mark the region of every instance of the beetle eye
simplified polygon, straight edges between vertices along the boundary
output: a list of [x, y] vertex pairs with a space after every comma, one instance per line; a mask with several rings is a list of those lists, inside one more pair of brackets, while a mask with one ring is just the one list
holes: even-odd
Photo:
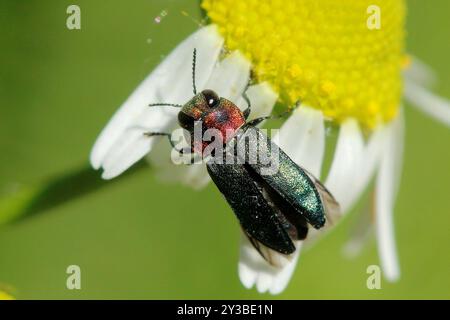
[[187, 115], [183, 112], [179, 112], [178, 115], [178, 120], [181, 127], [185, 129], [190, 131], [191, 130], [195, 127], [194, 126], [195, 119]]
[[203, 90], [202, 93], [209, 107], [212, 108], [216, 107], [219, 102], [219, 98], [217, 94], [214, 91], [210, 90]]

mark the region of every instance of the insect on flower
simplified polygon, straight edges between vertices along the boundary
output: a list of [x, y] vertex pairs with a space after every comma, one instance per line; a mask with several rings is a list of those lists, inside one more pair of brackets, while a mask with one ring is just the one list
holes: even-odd
[[[192, 98], [191, 91], [192, 72], [190, 63], [193, 49], [197, 47], [200, 64], [196, 71], [197, 88], [214, 90], [239, 107], [245, 106], [244, 90], [252, 102], [252, 117], [256, 118], [270, 113], [277, 101], [289, 107], [301, 99], [303, 106], [293, 112], [279, 129], [279, 147], [296, 163], [321, 179], [339, 203], [342, 215], [350, 214], [366, 190], [373, 192], [372, 219], [361, 224], [363, 232], [355, 232], [345, 247], [346, 255], [353, 256], [361, 252], [371, 230], [375, 230], [380, 266], [387, 281], [398, 281], [402, 275], [397, 251], [395, 229], [395, 200], [400, 184], [403, 160], [404, 126], [403, 98], [437, 120], [448, 126], [450, 122], [449, 100], [435, 95], [429, 90], [435, 78], [433, 72], [416, 58], [408, 56], [405, 48], [407, 0], [379, 0], [375, 2], [383, 13], [382, 29], [376, 30], [367, 28], [367, 8], [374, 4], [371, 0], [273, 1], [202, 0], [201, 5], [209, 19], [209, 24], [201, 27], [178, 44], [128, 97], [100, 133], [91, 151], [90, 160], [93, 168], [103, 170], [102, 179], [114, 179], [143, 158], [150, 161], [158, 178], [165, 181], [181, 183], [196, 189], [204, 188], [211, 180], [204, 165], [175, 166], [167, 158], [169, 144], [143, 135], [144, 131], [171, 132], [177, 125], [177, 108], [147, 108], [150, 101], [172, 101], [179, 107]], [[296, 249], [289, 262], [282, 267], [275, 267], [264, 260], [246, 235], [242, 234], [239, 248], [238, 274], [243, 286], [249, 289], [254, 287], [261, 293], [280, 294], [287, 286], [294, 273], [303, 246], [307, 245], [315, 229], [311, 227], [306, 241], [293, 241]], [[323, 165], [331, 142], [326, 133], [329, 124], [337, 128], [339, 132], [328, 171]], [[212, 127], [238, 124], [223, 115], [215, 119], [212, 112], [209, 120]], [[241, 129], [246, 128], [246, 119], [236, 113], [238, 121], [243, 121]], [[193, 151], [203, 150], [203, 141]], [[247, 86], [251, 69], [252, 85]], [[229, 131], [234, 132], [238, 126], [231, 126]], [[238, 139], [232, 139], [226, 145], [232, 144]], [[260, 146], [272, 146], [268, 141]]]
[[[283, 151], [256, 127], [261, 122], [278, 116], [259, 117], [247, 122], [251, 112], [251, 101], [243, 93], [248, 106], [243, 112], [233, 103], [225, 98], [219, 96], [214, 91], [207, 89], [197, 93], [195, 81], [196, 50], [194, 50], [193, 69], [193, 85], [194, 97], [184, 105], [165, 103], [150, 104], [151, 107], [164, 106], [181, 108], [177, 118], [180, 126], [188, 131], [193, 139], [189, 147], [176, 150], [181, 154], [199, 155], [206, 159], [208, 173], [226, 199], [236, 215], [246, 236], [262, 257], [274, 267], [282, 267], [291, 260], [293, 254], [296, 250], [296, 241], [305, 239], [308, 233], [309, 226], [320, 229], [335, 220], [340, 214], [339, 205], [331, 194], [319, 181], [289, 158]], [[208, 148], [213, 143], [203, 140], [199, 142], [194, 136], [197, 127], [203, 132], [214, 130], [218, 132], [214, 141], [217, 148]], [[171, 133], [161, 132], [145, 132], [148, 137], [167, 136], [172, 147], [176, 149]], [[264, 170], [275, 162], [277, 166], [276, 171]], [[262, 162], [262, 158], [270, 160]]]

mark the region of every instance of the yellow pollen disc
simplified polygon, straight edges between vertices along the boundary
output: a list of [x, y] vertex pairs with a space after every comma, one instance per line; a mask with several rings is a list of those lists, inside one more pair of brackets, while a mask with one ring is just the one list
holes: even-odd
[[341, 122], [350, 117], [357, 119], [364, 128], [371, 129], [380, 122], [387, 122], [397, 115], [402, 90], [401, 69], [408, 63], [404, 53], [405, 21], [405, 0], [273, 0], [269, 1], [253, 0], [203, 0], [202, 5], [212, 22], [217, 24], [229, 50], [239, 50], [252, 61], [255, 76], [258, 81], [268, 81], [279, 94], [282, 102], [291, 105], [300, 100], [307, 105], [322, 110], [327, 117], [337, 122]]

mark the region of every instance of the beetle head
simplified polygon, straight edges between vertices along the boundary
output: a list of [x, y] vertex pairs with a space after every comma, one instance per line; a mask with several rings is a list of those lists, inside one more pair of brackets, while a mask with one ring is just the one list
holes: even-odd
[[224, 98], [219, 97], [213, 90], [206, 89], [196, 95], [184, 105], [178, 115], [178, 119], [180, 126], [192, 133], [193, 131], [195, 122], [201, 121], [203, 130], [216, 128], [224, 133], [226, 129], [231, 130], [237, 130], [245, 121], [244, 117], [239, 108], [230, 101]]

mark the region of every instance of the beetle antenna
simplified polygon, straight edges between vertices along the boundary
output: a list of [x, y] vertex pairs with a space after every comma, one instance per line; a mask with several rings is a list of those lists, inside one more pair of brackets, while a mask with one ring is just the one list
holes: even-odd
[[183, 106], [179, 104], [163, 103], [153, 103], [148, 105], [149, 107], [160, 106], [170, 106], [180, 108]]
[[194, 95], [198, 94], [197, 93], [195, 77], [196, 71], [196, 60], [197, 52], [196, 48], [194, 48], [193, 55], [192, 72], [193, 90]]

